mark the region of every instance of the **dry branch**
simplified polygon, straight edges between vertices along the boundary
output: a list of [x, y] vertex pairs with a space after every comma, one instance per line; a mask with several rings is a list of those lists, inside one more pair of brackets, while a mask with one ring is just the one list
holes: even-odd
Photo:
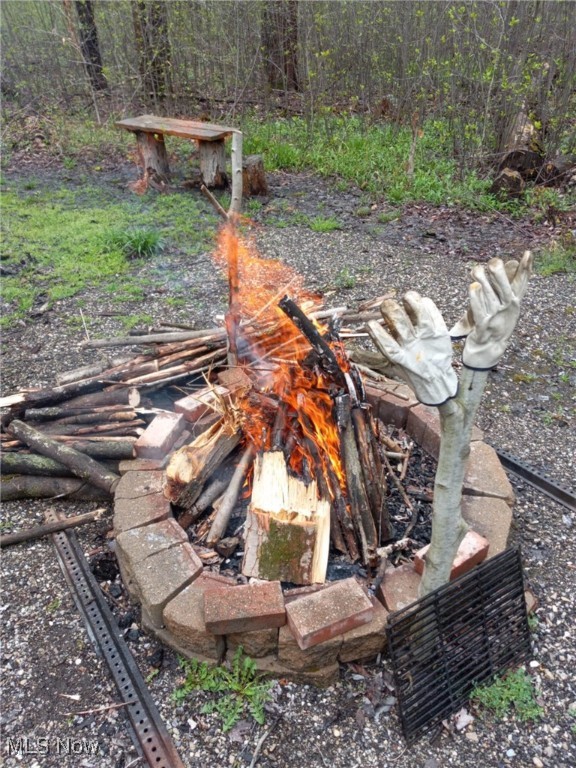
[[0, 535], [0, 548], [35, 539], [63, 530], [92, 522], [100, 516], [102, 510], [94, 510], [94, 511], [68, 518], [64, 518], [58, 521], [46, 523], [32, 528], [11, 533]]

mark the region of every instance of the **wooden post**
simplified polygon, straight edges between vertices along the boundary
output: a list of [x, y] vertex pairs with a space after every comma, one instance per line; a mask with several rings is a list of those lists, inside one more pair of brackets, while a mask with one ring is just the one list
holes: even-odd
[[168, 179], [170, 175], [170, 171], [164, 138], [162, 134], [156, 134], [145, 131], [136, 131], [136, 135], [139, 155], [142, 163], [144, 174], [150, 169], [154, 170], [158, 174], [164, 179]]
[[199, 141], [199, 155], [200, 169], [203, 181], [206, 186], [210, 188], [221, 188], [225, 187], [227, 183], [225, 150], [224, 139], [212, 141]]
[[231, 148], [232, 184], [231, 202], [228, 214], [238, 214], [241, 212], [242, 200], [243, 175], [242, 168], [242, 149], [243, 137], [241, 131], [235, 131], [232, 135]]

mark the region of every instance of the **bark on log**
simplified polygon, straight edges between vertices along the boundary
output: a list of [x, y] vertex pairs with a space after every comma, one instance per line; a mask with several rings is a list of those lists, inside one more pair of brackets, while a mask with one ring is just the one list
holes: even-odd
[[226, 333], [224, 329], [216, 327], [200, 330], [186, 331], [170, 333], [148, 334], [143, 336], [133, 337], [115, 337], [110, 339], [90, 340], [84, 342], [82, 346], [86, 348], [99, 348], [117, 346], [129, 346], [154, 343], [161, 343], [181, 342], [199, 339], [220, 339], [223, 341]]
[[73, 478], [29, 476], [12, 476], [2, 482], [0, 490], [0, 500], [3, 502], [26, 499], [45, 499], [49, 498], [73, 501], [101, 501], [110, 499], [110, 495], [101, 489], [88, 484], [81, 479]]
[[199, 159], [201, 176], [206, 187], [211, 188], [223, 188], [228, 186], [228, 178], [226, 172], [226, 160], [224, 139], [212, 141], [199, 141]]
[[[74, 382], [61, 386], [17, 393], [0, 398], [0, 408], [20, 406], [29, 407], [42, 407], [56, 405], [72, 398], [84, 397], [91, 393], [104, 394], [100, 391], [110, 384], [110, 378], [99, 378], [78, 382]], [[112, 402], [123, 402], [118, 399]], [[78, 405], [77, 401], [74, 406]]]
[[63, 385], [79, 381], [90, 378], [97, 377], [103, 372], [118, 365], [128, 363], [131, 358], [126, 357], [119, 359], [107, 359], [97, 364], [86, 366], [62, 373], [56, 376], [56, 381], [57, 385]]
[[309, 484], [288, 475], [283, 451], [266, 452], [256, 459], [251, 500], [245, 527], [245, 550], [242, 571], [245, 576], [275, 580], [288, 581], [299, 584], [324, 583], [326, 576], [330, 536], [330, 500], [319, 499], [315, 481]]
[[76, 475], [94, 486], [112, 494], [120, 479], [118, 475], [109, 471], [95, 460], [49, 438], [19, 420], [14, 420], [9, 426], [9, 432], [17, 437], [39, 453], [54, 459], [69, 467]]
[[228, 486], [233, 474], [232, 466], [226, 468], [222, 475], [206, 483], [200, 496], [190, 509], [185, 512], [178, 518], [178, 522], [185, 531], [204, 511], [222, 496]]
[[26, 409], [24, 417], [27, 422], [48, 422], [75, 416], [80, 417], [84, 415], [101, 414], [108, 414], [109, 416], [125, 410], [127, 406], [123, 404], [104, 406], [72, 408], [67, 402], [63, 405], [43, 408], [34, 408]]
[[207, 546], [212, 547], [220, 540], [225, 533], [233, 510], [243, 485], [246, 475], [254, 461], [255, 453], [253, 446], [249, 446], [244, 452], [237, 466], [219, 505], [206, 540]]
[[[71, 469], [62, 464], [62, 463], [48, 457], [35, 454], [30, 454], [19, 452], [3, 454], [0, 466], [0, 473], [3, 475], [31, 475], [51, 477], [66, 477], [75, 476]], [[118, 462], [107, 462], [105, 465], [110, 471], [117, 472], [118, 468]]]
[[102, 510], [95, 510], [90, 512], [57, 521], [47, 523], [23, 530], [6, 534], [0, 535], [0, 549], [15, 544], [40, 538], [53, 533], [86, 524], [93, 521], [98, 518]]
[[219, 420], [189, 445], [181, 448], [173, 454], [166, 469], [164, 495], [173, 503], [186, 509], [191, 509], [199, 497], [207, 479], [232, 451], [238, 445], [240, 438], [240, 432]]
[[261, 155], [250, 155], [243, 159], [242, 169], [243, 185], [243, 196], [247, 197], [252, 196], [267, 196], [269, 191], [265, 174], [263, 159]]
[[134, 459], [134, 443], [137, 437], [107, 437], [97, 438], [93, 437], [88, 440], [80, 441], [70, 441], [66, 443], [73, 449], [95, 459], [120, 461]]
[[164, 138], [162, 134], [155, 134], [144, 131], [136, 131], [137, 146], [143, 170], [145, 175], [151, 170], [157, 174], [164, 180], [170, 179], [170, 172], [168, 158]]

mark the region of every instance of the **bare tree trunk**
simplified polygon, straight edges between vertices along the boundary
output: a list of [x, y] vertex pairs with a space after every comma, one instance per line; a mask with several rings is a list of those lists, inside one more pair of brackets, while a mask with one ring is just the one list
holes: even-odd
[[93, 88], [96, 91], [104, 91], [108, 90], [108, 83], [104, 73], [92, 0], [74, 0], [79, 22], [79, 40], [81, 49], [87, 72]]
[[132, 14], [135, 42], [139, 60], [139, 69], [145, 94], [145, 99], [154, 103], [161, 102], [172, 92], [171, 63], [171, 51], [168, 33], [168, 20], [166, 3], [159, 0], [136, 0], [132, 5]]
[[271, 88], [287, 91], [299, 91], [298, 62], [298, 0], [278, 0], [278, 2], [268, 2], [264, 4], [263, 29], [262, 33], [268, 83]]

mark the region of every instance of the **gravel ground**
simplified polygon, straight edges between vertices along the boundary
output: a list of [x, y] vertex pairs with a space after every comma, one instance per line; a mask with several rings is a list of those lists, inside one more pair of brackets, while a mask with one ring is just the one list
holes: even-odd
[[[542, 766], [564, 768], [576, 765], [574, 733], [576, 634], [574, 627], [576, 555], [573, 514], [525, 484], [512, 478], [518, 499], [514, 512], [513, 542], [522, 546], [526, 576], [540, 604], [534, 638], [534, 661], [529, 666], [545, 716], [536, 723], [522, 723], [511, 714], [498, 722], [473, 710], [475, 721], [462, 732], [446, 729], [432, 744], [426, 737], [409, 749], [404, 744], [395, 707], [389, 708], [390, 665], [387, 660], [368, 668], [342, 667], [340, 683], [326, 690], [277, 682], [267, 721], [270, 730], [256, 759], [260, 768], [302, 766], [437, 768], [482, 764], [488, 768]], [[381, 206], [363, 219], [354, 213], [363, 200], [360, 192], [338, 192], [312, 176], [274, 175], [270, 202], [257, 211], [254, 232], [263, 255], [283, 259], [304, 274], [309, 287], [323, 292], [328, 305], [350, 304], [391, 291], [417, 290], [435, 300], [450, 326], [463, 310], [472, 259], [483, 261], [493, 255], [519, 256], [526, 247], [539, 247], [552, 232], [543, 224], [416, 206], [404, 209], [399, 219], [383, 225], [376, 216], [387, 210]], [[48, 539], [12, 547], [2, 552], [2, 743], [0, 761], [5, 766], [112, 768], [143, 765], [130, 742], [121, 708], [74, 715], [119, 701], [105, 666], [91, 646]], [[504, 359], [490, 378], [478, 421], [488, 441], [522, 458], [559, 482], [573, 487], [576, 451], [576, 373], [575, 364], [576, 312], [573, 278], [562, 274], [546, 278], [534, 275], [524, 302], [520, 322]], [[102, 584], [186, 766], [249, 767], [264, 728], [246, 721], [224, 734], [215, 716], [200, 714], [208, 695], [201, 693], [176, 706], [170, 696], [182, 679], [176, 656], [140, 631], [138, 609], [130, 608], [118, 577]], [[122, 331], [115, 318], [103, 316], [110, 295], [93, 290], [29, 317], [19, 327], [3, 334], [3, 395], [24, 387], [52, 384], [56, 373], [94, 361], [94, 353], [82, 349], [80, 336], [68, 322], [78, 316], [79, 297], [89, 330], [109, 337]], [[225, 304], [225, 283], [215, 272], [208, 253], [192, 263], [168, 249], [158, 259], [137, 269], [154, 276], [155, 286], [147, 298], [146, 311], [158, 320], [197, 321], [198, 327], [209, 325]], [[42, 520], [49, 502], [29, 501], [3, 504], [3, 530], [31, 525]], [[100, 521], [78, 530], [83, 551], [92, 559], [110, 552], [110, 507]], [[171, 284], [181, 278], [202, 286], [202, 299], [184, 311], [166, 307]], [[313, 231], [301, 220], [291, 225], [294, 210], [311, 218], [336, 216], [343, 229], [322, 234]], [[52, 506], [73, 515], [97, 505], [54, 502]], [[18, 742], [28, 753], [14, 752]]]

